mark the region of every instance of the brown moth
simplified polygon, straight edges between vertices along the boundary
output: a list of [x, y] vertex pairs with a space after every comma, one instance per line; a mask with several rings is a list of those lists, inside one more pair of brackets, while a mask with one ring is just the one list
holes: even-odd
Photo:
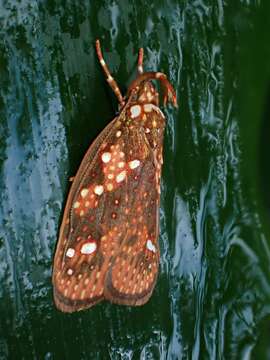
[[135, 306], [144, 304], [148, 301], [152, 293], [157, 279], [160, 253], [158, 244], [159, 228], [160, 179], [162, 163], [162, 152], [165, 118], [159, 107], [159, 94], [150, 80], [159, 80], [164, 90], [164, 104], [169, 100], [177, 107], [175, 90], [162, 72], [143, 72], [143, 49], [139, 50], [138, 67], [138, 76], [131, 84], [125, 98], [121, 95], [118, 85], [112, 77], [103, 58], [98, 39], [96, 45], [97, 55], [108, 82], [118, 99], [120, 106], [120, 113], [101, 133], [91, 145], [84, 157], [70, 189], [64, 213], [54, 260], [53, 275], [54, 299], [57, 308], [65, 312], [72, 312], [88, 308], [105, 299], [114, 303]]

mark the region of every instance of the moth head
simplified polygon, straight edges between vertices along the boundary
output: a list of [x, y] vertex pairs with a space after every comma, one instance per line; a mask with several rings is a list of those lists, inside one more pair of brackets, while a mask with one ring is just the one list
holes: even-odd
[[136, 95], [136, 102], [141, 103], [151, 103], [157, 106], [159, 105], [159, 95], [155, 87], [151, 81], [144, 81], [138, 85], [138, 87]]

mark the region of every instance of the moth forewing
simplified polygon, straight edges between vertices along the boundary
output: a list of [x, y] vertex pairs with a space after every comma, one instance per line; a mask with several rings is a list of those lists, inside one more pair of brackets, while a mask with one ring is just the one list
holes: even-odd
[[[156, 169], [153, 149], [149, 147], [149, 143], [143, 132], [140, 132], [141, 136], [140, 142], [147, 146], [149, 150], [146, 157], [139, 163], [134, 162], [137, 160], [130, 161], [131, 167], [138, 166], [127, 179], [126, 203], [124, 211], [127, 212], [125, 231], [118, 251], [113, 260], [105, 281], [104, 294], [105, 298], [115, 303], [129, 305], [143, 305], [150, 297], [157, 279], [159, 259], [158, 233], [159, 211], [159, 185], [156, 181]], [[139, 151], [135, 147], [132, 151], [137, 159], [141, 155]], [[132, 129], [130, 135], [132, 139]]]
[[160, 177], [162, 162], [162, 148], [165, 119], [158, 106], [158, 94], [150, 80], [154, 78], [162, 81], [166, 91], [166, 96], [176, 104], [176, 97], [173, 89], [163, 73], [143, 73], [142, 60], [143, 53], [141, 49], [138, 63], [139, 75], [129, 89], [127, 101], [125, 101], [115, 81], [111, 76], [102, 56], [98, 41], [97, 51], [100, 62], [107, 76], [107, 80], [117, 96], [121, 107], [121, 113], [101, 133], [87, 151], [72, 184], [66, 204], [54, 261], [53, 276], [54, 296], [56, 307], [65, 312], [71, 312], [88, 308], [105, 299], [115, 303], [129, 305], [142, 305], [151, 297], [157, 278], [160, 253], [158, 244], [159, 224]]
[[[74, 213], [77, 209], [76, 199], [84, 195], [84, 179], [88, 177], [91, 179], [93, 175], [97, 157], [110, 135], [113, 128], [117, 129], [119, 125], [119, 119], [115, 118], [100, 134], [88, 149], [74, 178], [71, 187], [68, 197], [60, 230], [59, 238], [54, 259], [53, 274], [54, 297], [56, 305], [59, 309], [65, 312], [71, 312], [91, 306], [102, 300], [103, 296], [103, 284], [100, 284], [100, 291], [97, 287], [93, 290], [97, 292], [97, 296], [87, 297], [87, 292], [85, 288], [91, 281], [91, 264], [87, 274], [80, 271], [82, 266], [84, 266], [85, 255], [78, 250], [77, 257], [75, 251], [80, 234], [75, 240], [73, 234], [77, 234], [78, 222], [74, 223]], [[87, 226], [89, 218], [81, 217], [81, 224], [85, 221]], [[102, 270], [105, 274], [107, 269]], [[104, 277], [99, 280], [104, 281]]]

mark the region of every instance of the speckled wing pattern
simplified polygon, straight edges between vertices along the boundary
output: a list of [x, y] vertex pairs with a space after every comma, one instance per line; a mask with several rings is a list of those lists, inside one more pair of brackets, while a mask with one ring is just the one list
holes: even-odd
[[160, 170], [162, 162], [162, 141], [165, 124], [164, 117], [159, 108], [153, 105], [145, 104], [134, 110], [134, 105], [126, 106], [118, 117], [108, 125], [90, 147], [83, 160], [73, 183], [67, 201], [55, 258], [53, 278], [55, 304], [61, 311], [71, 312], [89, 307], [106, 298], [114, 303], [130, 305], [140, 305], [146, 302], [151, 295], [157, 278], [159, 259], [158, 235]]
[[162, 152], [165, 118], [159, 107], [159, 95], [150, 79], [159, 80], [164, 90], [164, 104], [169, 100], [177, 107], [176, 94], [165, 74], [158, 72], [143, 72], [143, 49], [139, 49], [138, 64], [138, 75], [130, 85], [126, 98], [123, 97], [103, 58], [98, 39], [96, 45], [97, 56], [110, 86], [117, 97], [121, 110], [120, 114], [101, 133], [88, 150], [73, 181], [65, 209], [54, 260], [53, 275], [54, 298], [57, 308], [65, 312], [71, 312], [88, 308], [105, 299], [115, 303], [129, 305], [142, 305], [149, 299], [153, 291], [157, 278], [160, 253], [158, 244], [159, 226], [160, 178], [162, 163]]

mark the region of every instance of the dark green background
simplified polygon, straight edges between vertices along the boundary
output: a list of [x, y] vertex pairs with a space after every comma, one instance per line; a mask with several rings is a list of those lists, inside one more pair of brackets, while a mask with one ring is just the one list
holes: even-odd
[[[1, 0], [0, 5], [0, 317], [0, 359], [266, 359], [270, 359], [270, 237], [269, 229], [270, 197], [269, 193], [270, 41], [270, 0], [199, 0], [129, 1]], [[160, 216], [161, 220], [161, 267], [157, 286], [149, 303], [139, 308], [124, 307], [103, 303], [87, 311], [69, 315], [58, 312], [53, 305], [51, 279], [52, 261], [64, 204], [69, 187], [68, 178], [74, 175], [89, 144], [113, 117], [117, 109], [117, 102], [106, 83], [95, 55], [94, 40], [100, 37], [108, 65], [124, 92], [136, 73], [137, 50], [142, 45], [145, 50], [145, 70], [164, 71], [177, 90], [179, 109], [164, 109], [167, 117]]]

